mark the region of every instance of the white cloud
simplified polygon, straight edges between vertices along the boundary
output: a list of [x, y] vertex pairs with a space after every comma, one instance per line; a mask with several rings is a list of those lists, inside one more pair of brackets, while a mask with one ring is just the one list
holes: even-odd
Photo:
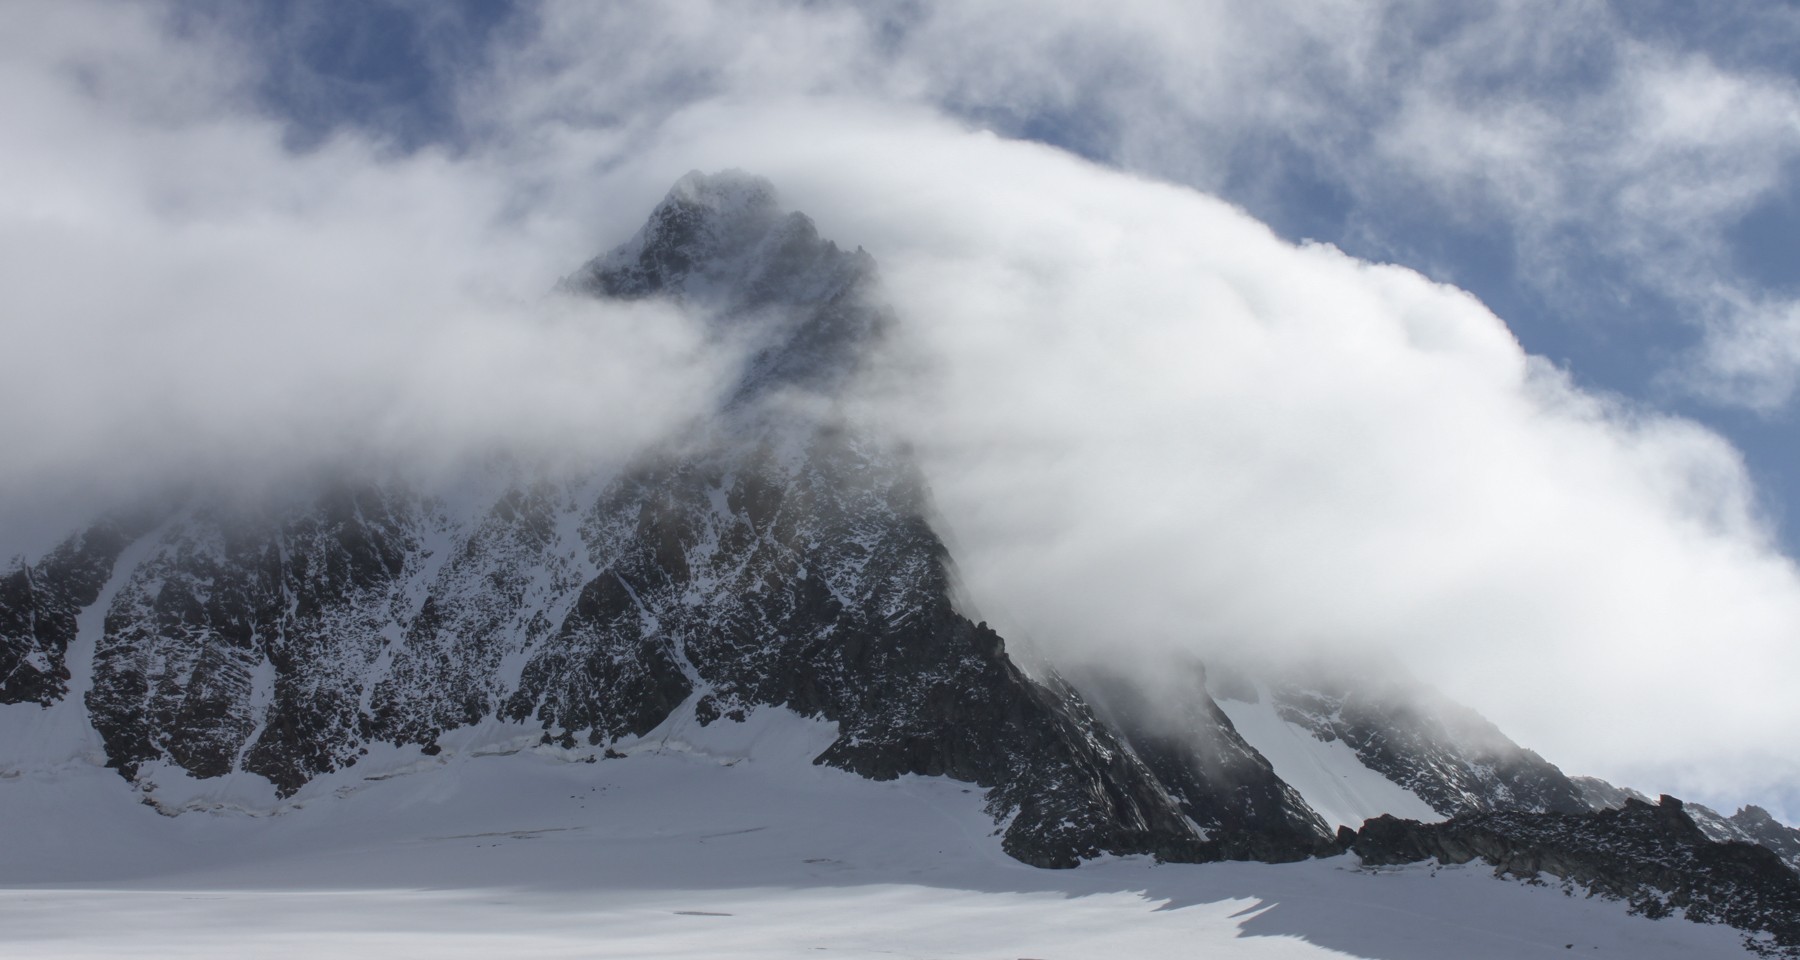
[[1292, 247], [1224, 202], [1087, 165], [1057, 151], [973, 132], [917, 109], [805, 98], [751, 107], [737, 101], [680, 109], [614, 171], [630, 181], [660, 170], [737, 165], [767, 173], [834, 238], [875, 252], [910, 332], [906, 368], [926, 357], [926, 381], [905, 380], [874, 402], [920, 445], [970, 594], [1003, 631], [1062, 656], [1153, 657], [1159, 653], [1244, 645], [1392, 653], [1570, 769], [1719, 800], [1769, 796], [1798, 773], [1786, 747], [1800, 709], [1785, 692], [1800, 671], [1800, 577], [1773, 545], [1737, 451], [1701, 426], [1580, 392], [1560, 371], [1522, 351], [1501, 322], [1468, 295], [1400, 268], [1361, 263], [1327, 246]]
[[[1572, 253], [1597, 254], [1619, 266], [1634, 285], [1670, 298], [1704, 336], [1704, 342], [1671, 377], [1715, 400], [1774, 411], [1791, 399], [1794, 359], [1772, 360], [1755, 372], [1721, 363], [1731, 341], [1769, 322], [1754, 281], [1736, 275], [1725, 233], [1759, 202], [1778, 196], [1800, 154], [1800, 89], [1788, 78], [1729, 72], [1698, 56], [1667, 51], [1604, 33], [1605, 23], [1589, 20], [1581, 29], [1606, 46], [1612, 67], [1597, 86], [1586, 90], [1501, 90], [1469, 102], [1443, 94], [1461, 83], [1475, 52], [1456, 47], [1428, 56], [1397, 111], [1377, 129], [1376, 158], [1393, 164], [1401, 180], [1447, 200], [1452, 210], [1499, 217], [1519, 232], [1525, 269], [1553, 299], [1587, 295], [1593, 279], [1564, 265]], [[1639, 335], [1661, 341], [1669, 334], [1646, 328]]]
[[339, 455], [443, 463], [505, 445], [537, 452], [568, 449], [618, 457], [704, 405], [720, 362], [681, 315], [654, 307], [580, 308], [544, 300], [556, 277], [584, 260], [589, 227], [555, 202], [530, 202], [531, 178], [483, 161], [428, 152], [400, 159], [351, 137], [300, 156], [283, 149], [280, 125], [249, 112], [230, 69], [212, 76], [200, 67], [235, 55], [215, 38], [170, 39], [144, 10], [55, 5], [15, 32], [0, 96], [9, 120], [0, 152], [0, 331], [7, 346], [0, 374], [0, 497], [6, 498], [3, 550], [35, 550], [98, 503], [132, 489], [217, 470], [277, 477], [330, 450]]
[[1704, 347], [1706, 376], [1684, 374], [1684, 387], [1714, 396], [1724, 402], [1738, 402], [1761, 410], [1781, 407], [1800, 385], [1800, 300], [1774, 298], [1750, 300], [1732, 291], [1720, 295], [1731, 299], [1735, 308]]
[[[1050, 132], [1122, 167], [1279, 208], [1290, 184], [1265, 172], [1307, 163], [1350, 203], [1348, 235], [1383, 249], [1393, 239], [1359, 232], [1397, 207], [1476, 225], [1516, 247], [1518, 282], [1565, 306], [1560, 322], [1588, 313], [1629, 328], [1638, 316], [1582, 264], [1603, 264], [1631, 294], [1664, 298], [1704, 341], [1676, 359], [1664, 381], [1719, 402], [1773, 411], [1788, 404], [1797, 361], [1775, 357], [1752, 369], [1727, 363], [1731, 345], [1765, 323], [1767, 292], [1737, 272], [1727, 234], [1739, 218], [1783, 189], [1800, 157], [1800, 85], [1785, 74], [1720, 63], [1656, 36], [1632, 34], [1606, 3], [1511, 0], [1474, 9], [1392, 0], [1381, 3], [1123, 2], [1106, 5], [983, 0], [914, 4], [874, 14], [851, 4], [722, 4], [689, 0], [676, 8], [550, 3], [538, 43], [504, 57], [502, 114], [607, 128], [622, 136], [683, 103], [819, 94], [861, 96], [926, 106], [1028, 132]], [[1664, 345], [1691, 338], [1691, 333], [1638, 326], [1641, 337]], [[543, 132], [507, 120], [501, 128], [539, 140]], [[1755, 29], [1779, 32], [1771, 17]]]
[[[1796, 709], [1784, 692], [1799, 673], [1800, 578], [1768, 542], [1735, 450], [1690, 422], [1639, 416], [1577, 392], [1555, 371], [1521, 353], [1499, 322], [1468, 297], [1397, 268], [1366, 266], [1325, 247], [1292, 248], [1217, 201], [1109, 174], [1015, 144], [908, 133], [905, 168], [864, 164], [857, 176], [867, 194], [896, 197], [891, 223], [851, 218], [856, 238], [874, 237], [902, 310], [943, 363], [938, 393], [904, 399], [973, 594], [997, 622], [1058, 652], [1133, 659], [1158, 651], [1270, 645], [1392, 652], [1570, 768], [1692, 790], [1746, 785], [1741, 767], [1784, 756]], [[882, 241], [919, 230], [913, 219], [941, 222], [942, 235], [907, 246]], [[1791, 760], [1761, 770], [1762, 776], [1791, 777]], [[872, 142], [871, 159], [895, 149]]]

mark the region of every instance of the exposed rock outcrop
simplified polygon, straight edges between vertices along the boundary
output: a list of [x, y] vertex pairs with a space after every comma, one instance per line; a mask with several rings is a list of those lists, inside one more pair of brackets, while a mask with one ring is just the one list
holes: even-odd
[[1442, 823], [1426, 824], [1386, 816], [1370, 821], [1353, 835], [1344, 830], [1342, 838], [1367, 865], [1402, 864], [1434, 859], [1443, 864], [1462, 864], [1478, 859], [1493, 865], [1497, 874], [1533, 881], [1546, 874], [1566, 882], [1568, 890], [1625, 901], [1633, 912], [1656, 918], [1680, 915], [1697, 922], [1724, 923], [1747, 932], [1746, 946], [1765, 955], [1800, 956], [1800, 879], [1767, 847], [1736, 841], [1719, 842], [1708, 838], [1676, 798], [1665, 796], [1654, 806], [1629, 797], [1620, 808], [1584, 813], [1499, 812], [1464, 815]]

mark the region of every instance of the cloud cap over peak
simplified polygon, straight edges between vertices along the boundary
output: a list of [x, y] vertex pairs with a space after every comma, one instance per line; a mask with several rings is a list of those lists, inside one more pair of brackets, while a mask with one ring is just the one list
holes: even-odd
[[[1425, 273], [1350, 255], [1399, 247], [1291, 242], [1232, 203], [1153, 176], [1229, 187], [1269, 138], [1299, 137], [1322, 167], [1315, 187], [1343, 186], [1350, 221], [1393, 199], [1520, 226], [1519, 261], [1585, 245], [1549, 198], [1599, 197], [1625, 228], [1600, 253], [1645, 252], [1647, 265], [1717, 256], [1708, 232], [1759, 193], [1784, 150], [1785, 81], [1623, 43], [1644, 77], [1689, 76], [1718, 103], [1762, 105], [1724, 130], [1749, 149], [1738, 167], [1662, 124], [1694, 109], [1677, 88], [1628, 83], [1647, 102], [1612, 148], [1536, 170], [1590, 128], [1543, 110], [1540, 93], [1495, 79], [1500, 99], [1484, 97], [1476, 52], [1496, 44], [1505, 64], [1567, 61], [1519, 23], [1598, 14], [1525, 3], [1493, 7], [1501, 22], [1480, 37], [1454, 17], [1414, 56], [1370, 46], [1410, 7], [1218, 5], [1216, 27], [1168, 4], [1129, 4], [1103, 18], [1070, 6], [1018, 21], [1032, 56], [1067, 47], [1064, 71], [982, 41], [1013, 5], [915, 6], [889, 22], [840, 5], [695, 4], [681, 25], [664, 9], [556, 3], [457, 94], [468, 142], [405, 152], [350, 125], [300, 149], [241, 87], [252, 60], [230, 35], [172, 32], [152, 14], [68, 3], [9, 13], [0, 207], [0, 321], [9, 344], [0, 407], [29, 413], [0, 424], [0, 487], [14, 537], [73, 483], [121, 487], [234, 459], [280, 467], [347, 446], [431, 459], [505, 442], [622, 452], [708, 407], [729, 371], [687, 312], [655, 301], [567, 308], [542, 297], [584, 255], [630, 238], [682, 170], [742, 168], [769, 177], [826, 238], [872, 251], [900, 322], [861, 411], [912, 438], [928, 471], [959, 566], [986, 619], [1053, 656], [1146, 660], [1238, 645], [1383, 651], [1569, 769], [1707, 799], [1754, 794], [1775, 806], [1796, 777], [1790, 732], [1800, 725], [1800, 585], [1775, 543], [1740, 451], [1695, 421], [1582, 387], [1565, 366], [1531, 354], [1482, 301]], [[1625, 61], [1606, 61], [1572, 114], [1606, 131]], [[1376, 124], [1319, 109], [1309, 92], [1332, 84], [1383, 107]], [[1091, 159], [1008, 135], [1061, 117], [1066, 140]], [[1382, 77], [1403, 66], [1419, 92], [1394, 98]], [[1740, 172], [1713, 194], [1699, 188], [1713, 169]], [[1692, 236], [1656, 226], [1677, 204]], [[1457, 132], [1440, 152], [1422, 152], [1432, 130]], [[1392, 160], [1397, 179], [1349, 176]], [[232, 63], [223, 80], [191, 66]], [[1116, 82], [1084, 83], [1110, 63]]]

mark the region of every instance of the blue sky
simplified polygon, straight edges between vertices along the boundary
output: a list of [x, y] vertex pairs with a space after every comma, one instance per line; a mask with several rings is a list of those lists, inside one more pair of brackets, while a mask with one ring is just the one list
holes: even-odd
[[622, 451], [692, 412], [717, 357], [665, 315], [543, 316], [543, 292], [586, 258], [623, 240], [681, 173], [739, 166], [766, 174], [832, 238], [871, 250], [934, 380], [869, 402], [916, 443], [965, 575], [1003, 633], [1067, 655], [1157, 657], [1231, 643], [1391, 655], [1566, 767], [1729, 805], [1748, 798], [1798, 811], [1800, 702], [1800, 454], [1792, 441], [1800, 371], [1799, 7], [1767, 3], [1671, 4], [1501, 0], [1478, 4], [1123, 0], [1112, 5], [994, 0], [889, 5], [693, 0], [655, 4], [426, 2], [129, 4], [63, 0], [0, 10], [0, 270], [0, 331], [18, 347], [0, 383], [0, 406], [37, 412], [0, 423], [0, 555], [39, 553], [101, 504], [162, 484], [279, 478], [357, 453], [442, 469], [501, 444]]

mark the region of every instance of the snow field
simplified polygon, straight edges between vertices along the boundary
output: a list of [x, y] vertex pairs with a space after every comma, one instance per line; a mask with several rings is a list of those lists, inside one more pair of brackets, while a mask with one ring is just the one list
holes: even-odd
[[396, 749], [314, 783], [280, 807], [257, 808], [255, 790], [208, 781], [163, 786], [215, 807], [170, 817], [145, 804], [110, 770], [35, 771], [0, 780], [0, 953], [9, 958], [141, 957], [600, 958], [1215, 958], [1428, 960], [1589, 956], [1645, 960], [1745, 956], [1735, 930], [1626, 916], [1621, 905], [1492, 878], [1483, 866], [1362, 871], [1352, 856], [1297, 864], [1158, 865], [1140, 858], [1102, 860], [1073, 871], [1038, 871], [1005, 858], [977, 790], [949, 780], [912, 777], [879, 784], [808, 762], [835, 735], [833, 726], [765, 707], [743, 724], [722, 721], [701, 729], [687, 711], [644, 738], [618, 746], [628, 757], [585, 762], [590, 752], [532, 747], [530, 731], [501, 724], [459, 733], [436, 758]]

